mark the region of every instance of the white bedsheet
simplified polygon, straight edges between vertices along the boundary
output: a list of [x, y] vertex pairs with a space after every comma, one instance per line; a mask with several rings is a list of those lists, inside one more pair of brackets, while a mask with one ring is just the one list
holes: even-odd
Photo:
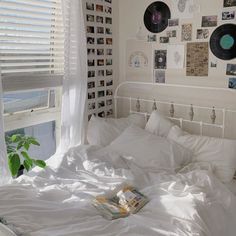
[[[20, 235], [27, 236], [113, 236], [157, 236], [161, 235], [172, 236], [235, 236], [236, 228], [236, 197], [220, 182], [209, 172], [202, 170], [192, 170], [185, 173], [174, 175], [159, 171], [147, 173], [139, 168], [129, 161], [125, 161], [117, 154], [97, 147], [81, 146], [72, 149], [65, 155], [59, 168], [53, 169], [48, 168], [42, 171], [35, 170], [28, 175], [19, 178], [10, 186], [0, 187], [0, 214]], [[95, 208], [90, 204], [93, 197], [100, 194], [109, 192], [124, 182], [132, 183], [150, 198], [150, 202], [138, 213], [125, 218], [112, 221], [108, 221], [99, 216]]]

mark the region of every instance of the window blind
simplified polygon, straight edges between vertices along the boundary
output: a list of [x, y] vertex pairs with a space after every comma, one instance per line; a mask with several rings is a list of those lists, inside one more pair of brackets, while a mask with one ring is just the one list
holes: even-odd
[[62, 74], [64, 66], [64, 45], [63, 22], [61, 4], [61, 0], [0, 0], [0, 67], [2, 75], [19, 75], [39, 73], [46, 74]]

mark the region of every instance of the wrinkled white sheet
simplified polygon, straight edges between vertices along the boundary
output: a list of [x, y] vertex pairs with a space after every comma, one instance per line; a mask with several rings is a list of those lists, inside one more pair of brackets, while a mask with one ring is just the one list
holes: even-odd
[[[12, 185], [0, 187], [0, 215], [23, 236], [113, 236], [156, 236], [160, 235], [173, 236], [235, 236], [236, 228], [236, 197], [207, 170], [200, 170], [192, 168], [175, 175], [160, 171], [148, 173], [130, 161], [126, 161], [117, 154], [94, 146], [80, 146], [72, 149], [63, 157], [61, 165], [57, 168], [48, 168], [42, 171], [36, 169], [29, 174], [18, 178]], [[112, 221], [108, 221], [102, 218], [91, 204], [91, 199], [98, 194], [108, 193], [124, 182], [132, 183], [151, 200], [138, 214]]]

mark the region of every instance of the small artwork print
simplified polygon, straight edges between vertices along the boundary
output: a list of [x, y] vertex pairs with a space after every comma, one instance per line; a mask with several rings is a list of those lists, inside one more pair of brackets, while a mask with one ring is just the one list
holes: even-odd
[[99, 12], [103, 12], [103, 5], [96, 5], [96, 11]]
[[169, 19], [168, 22], [169, 27], [174, 27], [179, 25], [179, 19]]
[[113, 80], [111, 79], [107, 81], [106, 84], [107, 88], [109, 86], [111, 86], [113, 85]]
[[93, 60], [88, 60], [88, 66], [90, 67], [95, 66], [95, 61]]
[[218, 19], [217, 15], [213, 15], [215, 16], [203, 16], [202, 19], [202, 27], [216, 27], [217, 25], [217, 17]]
[[113, 104], [113, 100], [111, 99], [110, 99], [106, 101], [106, 105], [109, 106], [111, 106]]
[[106, 45], [112, 45], [112, 38], [106, 38]]
[[191, 41], [192, 39], [192, 24], [186, 24], [182, 25], [182, 33], [181, 40], [184, 41]]
[[97, 38], [97, 44], [99, 45], [103, 45], [104, 43], [104, 38]]
[[105, 116], [105, 112], [103, 111], [101, 112], [99, 112], [98, 115], [99, 117], [104, 118]]
[[226, 74], [229, 75], [236, 75], [236, 64], [227, 64]]
[[101, 90], [103, 91], [99, 91], [97, 92], [98, 98], [106, 96], [105, 95], [105, 91]]
[[93, 45], [95, 43], [95, 39], [92, 37], [87, 37], [87, 44]]
[[225, 11], [227, 12], [222, 12], [222, 20], [230, 20], [235, 19], [235, 11]]
[[97, 55], [99, 56], [103, 56], [104, 54], [104, 49], [97, 49]]
[[154, 68], [157, 69], [166, 69], [167, 57], [167, 50], [155, 50], [154, 64]]
[[110, 28], [106, 28], [106, 34], [111, 35], [112, 35], [112, 29]]
[[224, 0], [224, 7], [231, 7], [236, 6], [236, 0]]
[[187, 62], [186, 71], [187, 76], [208, 76], [208, 71], [209, 51], [209, 46], [208, 42], [202, 42], [200, 43], [188, 43], [187, 46]]
[[94, 15], [87, 15], [87, 22], [94, 22]]
[[113, 114], [113, 109], [109, 109], [107, 112], [107, 116], [112, 116]]
[[112, 8], [108, 6], [106, 6], [105, 9], [105, 13], [110, 14], [112, 14]]
[[103, 108], [101, 107], [105, 107], [105, 101], [99, 101], [98, 104], [98, 109]]
[[98, 87], [104, 87], [105, 85], [105, 81], [104, 80], [100, 80], [98, 83]]
[[106, 92], [107, 97], [108, 96], [112, 96], [113, 94], [113, 90], [112, 89], [108, 89]]
[[95, 49], [87, 49], [87, 55], [90, 56], [94, 56], [95, 54]]
[[113, 74], [113, 70], [111, 68], [110, 70], [106, 70], [106, 76], [111, 76]]
[[106, 24], [112, 24], [112, 18], [108, 17], [106, 17], [105, 20]]
[[165, 70], [154, 70], [154, 83], [165, 83]]
[[91, 99], [95, 99], [95, 92], [90, 92], [89, 91], [88, 96], [89, 101]]
[[95, 102], [89, 102], [88, 105], [88, 110], [92, 110], [96, 109], [96, 105]]
[[104, 27], [97, 27], [97, 34], [104, 34]]
[[104, 59], [98, 59], [97, 62], [97, 66], [104, 66]]
[[207, 29], [197, 29], [197, 39], [207, 39], [209, 36], [209, 30]]
[[169, 37], [160, 37], [160, 43], [169, 43]]
[[95, 71], [88, 71], [88, 78], [96, 77], [95, 76]]
[[217, 68], [217, 61], [211, 61], [210, 66], [212, 68]]
[[107, 55], [111, 56], [112, 54], [112, 49], [106, 49], [106, 55]]
[[99, 16], [96, 17], [96, 22], [99, 23], [103, 24], [103, 17]]
[[232, 89], [236, 89], [236, 78], [229, 78], [229, 81], [228, 88]]
[[157, 40], [157, 39], [156, 35], [148, 35], [148, 42], [156, 42]]
[[95, 82], [94, 81], [92, 82], [88, 82], [88, 89], [96, 88], [95, 87]]
[[94, 27], [92, 26], [87, 26], [87, 33], [92, 33], [92, 35], [95, 31], [94, 32]]
[[87, 2], [86, 5], [86, 9], [88, 10], [92, 10], [93, 12], [94, 8], [94, 4], [92, 3]]
[[177, 35], [177, 31], [175, 30], [170, 30], [172, 31], [167, 31], [166, 35], [168, 36], [166, 37], [173, 38], [171, 37], [176, 37]]
[[100, 77], [104, 77], [104, 70], [98, 70], [97, 73], [98, 76]]
[[106, 59], [106, 65], [108, 66], [112, 65], [112, 59]]

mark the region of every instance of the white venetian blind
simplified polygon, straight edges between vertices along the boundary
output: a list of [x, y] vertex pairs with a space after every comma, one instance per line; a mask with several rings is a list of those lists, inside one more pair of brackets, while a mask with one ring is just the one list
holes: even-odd
[[64, 43], [63, 24], [61, 4], [61, 0], [0, 0], [0, 67], [2, 75], [20, 75], [38, 73], [47, 74], [62, 74], [64, 66]]

